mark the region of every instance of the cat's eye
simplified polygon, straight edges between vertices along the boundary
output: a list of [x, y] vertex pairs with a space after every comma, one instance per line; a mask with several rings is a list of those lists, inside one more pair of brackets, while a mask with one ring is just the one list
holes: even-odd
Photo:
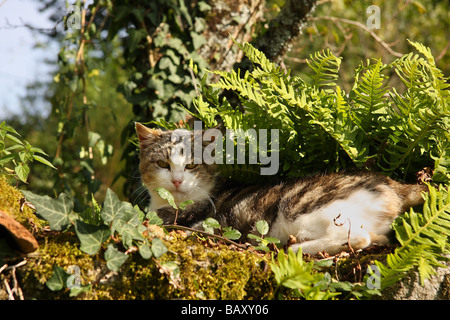
[[167, 162], [160, 160], [159, 160], [156, 162], [159, 167], [164, 168], [168, 168], [166, 169], [170, 168], [169, 162], [168, 164]]
[[189, 170], [196, 168], [198, 165], [198, 164], [190, 163], [191, 164], [187, 164], [186, 163], [185, 168]]

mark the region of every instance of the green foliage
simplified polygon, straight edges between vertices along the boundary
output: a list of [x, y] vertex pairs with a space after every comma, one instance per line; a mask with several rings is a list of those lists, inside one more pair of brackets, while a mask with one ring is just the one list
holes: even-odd
[[58, 291], [63, 289], [69, 276], [64, 270], [64, 269], [59, 266], [54, 266], [53, 271], [52, 277], [46, 282], [46, 286], [51, 290], [54, 291]]
[[[406, 179], [425, 167], [435, 166], [433, 177], [434, 183], [449, 184], [449, 107], [450, 98], [447, 80], [436, 66], [434, 59], [429, 49], [420, 44], [411, 42], [419, 54], [408, 53], [387, 66], [379, 60], [366, 61], [356, 69], [354, 84], [348, 95], [337, 84], [340, 60], [329, 51], [311, 55], [309, 65], [312, 70], [310, 84], [298, 77], [292, 77], [289, 70], [284, 70], [267, 60], [264, 55], [247, 43], [238, 46], [254, 65], [253, 70], [241, 75], [240, 70], [228, 72], [211, 71], [221, 77], [217, 83], [208, 86], [206, 74], [198, 81], [202, 94], [193, 101], [198, 113], [194, 115], [204, 121], [207, 127], [215, 127], [219, 120], [228, 129], [271, 128], [280, 129], [280, 161], [282, 168], [280, 174], [291, 176], [307, 175], [315, 171], [335, 171], [354, 166], [383, 171], [387, 174], [397, 178]], [[387, 257], [386, 265], [375, 261], [381, 273], [381, 289], [391, 285], [404, 276], [407, 271], [417, 267], [422, 280], [431, 276], [448, 249], [449, 220], [447, 192], [441, 185], [438, 191], [431, 186], [422, 213], [412, 210], [396, 220], [392, 227], [395, 231], [401, 247]], [[287, 259], [282, 252], [272, 267], [279, 285], [294, 289], [297, 294], [305, 298], [330, 298], [334, 282], [326, 281], [325, 275], [311, 273], [312, 267], [301, 260], [301, 256], [290, 253]], [[380, 293], [375, 289], [369, 289], [363, 285], [337, 284], [358, 298]], [[400, 93], [397, 88], [387, 86], [389, 74], [395, 73], [404, 84], [404, 91]], [[236, 179], [247, 166], [235, 164], [228, 167], [225, 174]], [[233, 106], [226, 98], [221, 96], [221, 90], [227, 90], [235, 93], [239, 99], [239, 106]], [[261, 223], [258, 230], [262, 236], [250, 235], [249, 237], [263, 243], [266, 230]], [[322, 291], [312, 283], [322, 283], [326, 291]], [[198, 75], [198, 69], [192, 66], [193, 71]]]
[[429, 193], [425, 195], [425, 203], [423, 207], [423, 213], [416, 212], [412, 209], [395, 220], [392, 226], [396, 233], [396, 237], [401, 246], [397, 248], [394, 253], [388, 255], [386, 265], [376, 260], [376, 264], [380, 270], [381, 274], [381, 288], [388, 287], [403, 277], [410, 270], [417, 267], [420, 277], [422, 285], [426, 279], [435, 274], [435, 267], [446, 267], [438, 261], [445, 260], [442, 254], [448, 254], [450, 247], [449, 241], [450, 227], [450, 193], [442, 186], [437, 189], [430, 186]]
[[262, 250], [268, 252], [269, 250], [268, 245], [271, 243], [275, 244], [279, 244], [281, 240], [271, 237], [263, 237], [268, 233], [269, 229], [269, 226], [266, 220], [261, 220], [256, 222], [255, 226], [257, 230], [260, 234], [260, 236], [252, 234], [248, 234], [248, 238], [256, 240], [256, 242], [260, 245], [254, 248], [257, 250]]
[[[107, 226], [101, 225], [100, 226], [88, 224], [80, 220], [76, 220], [75, 225], [75, 230], [78, 237], [81, 243], [80, 250], [86, 253], [91, 255], [95, 254], [100, 250], [103, 243], [110, 237], [111, 233], [110, 229]], [[108, 260], [108, 259], [105, 252], [105, 259]]]
[[178, 209], [177, 204], [176, 206], [175, 201], [173, 195], [166, 189], [161, 187], [156, 189], [155, 190], [161, 198], [167, 201], [170, 206], [176, 210]]
[[[302, 252], [300, 248], [296, 254], [289, 248], [287, 255], [285, 255], [283, 250], [280, 250], [277, 257], [270, 265], [273, 272], [274, 272], [278, 287], [283, 286], [294, 290], [297, 295], [308, 300], [326, 300], [334, 297], [340, 294], [327, 289], [322, 291], [320, 286], [318, 284], [324, 279], [325, 274], [315, 271], [313, 261], [307, 262], [303, 260]], [[277, 290], [275, 290], [276, 295]]]
[[68, 195], [63, 193], [59, 195], [58, 199], [53, 199], [48, 196], [43, 196], [37, 195], [30, 191], [22, 191], [23, 193], [30, 202], [32, 202], [36, 209], [39, 216], [48, 221], [51, 229], [57, 231], [61, 231], [66, 229], [70, 225], [71, 221], [70, 216], [72, 212], [74, 204], [73, 203], [73, 199]]
[[[73, 228], [80, 242], [80, 250], [90, 255], [95, 255], [102, 251], [107, 246], [104, 255], [108, 269], [118, 271], [128, 258], [128, 252], [139, 251], [141, 256], [145, 259], [161, 257], [167, 250], [163, 242], [154, 235], [150, 238], [144, 234], [149, 231], [142, 223], [147, 219], [149, 224], [160, 225], [162, 221], [152, 211], [145, 215], [137, 206], [133, 207], [130, 203], [118, 200], [117, 195], [109, 188], [102, 208], [95, 202], [94, 208], [80, 213], [73, 212], [74, 205], [73, 199], [64, 193], [60, 194], [56, 200], [46, 196], [41, 196], [28, 191], [24, 191], [25, 196], [36, 208], [36, 213], [49, 222], [51, 230], [60, 231], [65, 231]], [[124, 253], [121, 248], [126, 249]], [[112, 244], [110, 240], [115, 240]]]
[[91, 284], [82, 286], [80, 283], [76, 283], [80, 279], [76, 279], [76, 277], [79, 276], [76, 272], [74, 269], [74, 274], [68, 273], [61, 267], [56, 264], [53, 268], [53, 273], [50, 279], [45, 283], [48, 288], [52, 291], [59, 291], [65, 288], [69, 288], [70, 292], [69, 296], [74, 297], [78, 295], [83, 292], [87, 292], [87, 291], [91, 290]]
[[283, 287], [291, 289], [295, 296], [308, 300], [351, 299], [349, 298], [365, 299], [370, 298], [375, 295], [381, 295], [380, 290], [368, 286], [369, 281], [366, 279], [365, 283], [356, 282], [352, 283], [348, 281], [341, 281], [334, 279], [326, 269], [332, 270], [338, 267], [332, 267], [333, 261], [329, 259], [327, 260], [305, 261], [302, 254], [301, 247], [296, 254], [289, 248], [286, 255], [284, 250], [280, 250], [277, 257], [272, 256], [271, 268], [274, 273], [278, 286], [274, 292], [273, 298], [277, 298], [276, 295], [281, 293], [281, 288]]
[[[21, 138], [20, 134], [15, 129], [7, 125], [4, 120], [0, 125], [0, 173], [5, 175], [14, 176], [16, 179], [26, 183], [30, 172], [29, 164], [35, 160], [55, 169], [52, 163], [43, 157], [48, 155], [41, 149], [33, 146], [25, 140]], [[10, 168], [11, 164], [14, 169]]]
[[217, 229], [219, 230], [219, 234], [226, 238], [231, 240], [235, 240], [239, 239], [242, 235], [238, 230], [234, 229], [231, 227], [222, 227], [218, 221], [216, 219], [209, 217], [202, 222], [202, 227], [204, 228], [205, 232], [209, 233], [212, 235], [214, 234], [214, 230]]
[[314, 72], [311, 76], [312, 84], [317, 87], [335, 86], [338, 78], [338, 72], [340, 68], [341, 60], [340, 58], [335, 57], [329, 49], [325, 51], [321, 52], [317, 52], [313, 55], [310, 55], [310, 60], [307, 62], [309, 66]]
[[114, 247], [114, 245], [110, 244], [109, 244], [104, 256], [106, 261], [107, 261], [107, 266], [110, 270], [115, 271], [119, 271], [120, 268], [126, 260], [127, 260], [128, 256], [122, 252], [121, 252]]
[[[284, 58], [285, 64], [296, 74], [309, 73], [309, 67], [302, 58], [307, 57], [310, 53], [328, 48], [336, 55], [343, 58], [346, 63], [342, 65], [339, 79], [345, 91], [349, 92], [352, 87], [354, 74], [354, 66], [361, 62], [373, 57], [381, 58], [385, 63], [389, 63], [404, 53], [409, 52], [410, 46], [407, 39], [413, 39], [431, 48], [434, 53], [440, 57], [435, 62], [446, 75], [450, 70], [449, 65], [450, 56], [445, 49], [447, 42], [445, 35], [450, 26], [447, 16], [449, 9], [449, 3], [444, 1], [416, 1], [401, 3], [385, 0], [380, 0], [375, 3], [381, 10], [381, 28], [372, 33], [368, 32], [366, 22], [372, 14], [365, 12], [373, 2], [366, 0], [361, 1], [336, 1], [318, 3], [313, 15], [303, 29], [303, 36], [297, 38], [293, 44], [292, 48]], [[401, 82], [397, 79], [392, 79], [388, 82], [395, 87], [401, 87]], [[373, 37], [375, 33], [378, 38]]]
[[[200, 48], [207, 42], [203, 33], [207, 27], [206, 17], [211, 9], [210, 5], [205, 1], [192, 1], [188, 0], [178, 1], [155, 0], [150, 2], [121, 0], [116, 2], [107, 10], [114, 18], [108, 30], [108, 38], [121, 38], [128, 78], [119, 85], [119, 91], [132, 106], [133, 120], [123, 129], [122, 138], [122, 144], [135, 139], [134, 121], [147, 122], [158, 119], [177, 121], [184, 118], [186, 114], [185, 107], [191, 109], [193, 97], [195, 96], [194, 80], [189, 73], [188, 63], [190, 59], [203, 68], [207, 68], [207, 62], [199, 53]], [[119, 173], [127, 177], [128, 192], [135, 189], [137, 182], [129, 178], [126, 174], [137, 170], [137, 150], [133, 144], [128, 144], [124, 152], [127, 167]]]
[[[429, 49], [419, 44], [411, 42], [420, 54], [409, 53], [387, 65], [378, 60], [368, 61], [357, 68], [353, 87], [348, 95], [336, 84], [339, 74], [340, 60], [328, 50], [311, 56], [309, 60], [311, 84], [300, 78], [291, 76], [290, 70], [285, 70], [266, 59], [263, 54], [247, 43], [238, 46], [254, 65], [253, 70], [242, 75], [240, 71], [211, 71], [221, 77], [217, 83], [207, 85], [206, 73], [199, 82], [202, 94], [193, 101], [197, 111], [196, 116], [205, 122], [207, 127], [216, 126], [218, 118], [228, 129], [280, 129], [280, 175], [300, 176], [325, 169], [335, 171], [349, 167], [366, 167], [370, 169], [382, 169], [386, 174], [404, 179], [413, 175], [424, 167], [437, 166], [438, 170], [433, 178], [439, 182], [448, 182], [449, 118], [449, 92], [445, 77], [435, 64]], [[406, 89], [401, 93], [386, 84], [392, 71], [403, 81]], [[232, 106], [228, 100], [220, 96], [222, 90], [232, 91], [238, 96], [240, 107]], [[233, 177], [239, 175], [239, 169], [246, 171], [246, 165], [234, 165], [237, 174], [226, 172]]]

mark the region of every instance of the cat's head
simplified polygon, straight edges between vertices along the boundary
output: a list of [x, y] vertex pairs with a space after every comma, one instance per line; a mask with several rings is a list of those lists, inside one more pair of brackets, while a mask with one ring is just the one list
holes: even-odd
[[[204, 163], [198, 164], [194, 164], [193, 146], [194, 140], [194, 134], [187, 130], [162, 131], [158, 129], [151, 129], [146, 127], [139, 123], [136, 123], [136, 130], [140, 143], [140, 170], [143, 184], [148, 190], [152, 198], [151, 209], [154, 210], [167, 205], [166, 201], [161, 199], [154, 190], [159, 187], [163, 187], [172, 193], [177, 204], [187, 200], [192, 200], [196, 202], [208, 199], [211, 191], [215, 184], [216, 170], [216, 164], [209, 165]], [[190, 155], [186, 154], [185, 148], [183, 143], [191, 143]]]

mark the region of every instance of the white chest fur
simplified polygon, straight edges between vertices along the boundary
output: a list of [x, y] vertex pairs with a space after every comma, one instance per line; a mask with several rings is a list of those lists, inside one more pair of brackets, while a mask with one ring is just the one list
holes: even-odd
[[322, 207], [301, 215], [292, 222], [287, 221], [282, 212], [279, 212], [278, 216], [269, 233], [270, 235], [279, 239], [285, 244], [291, 235], [295, 236], [298, 242], [294, 247], [294, 250], [301, 246], [304, 253], [314, 254], [319, 251], [324, 250], [331, 254], [336, 254], [348, 248], [347, 242], [355, 249], [366, 247], [374, 241], [384, 241], [388, 239], [384, 236], [389, 230], [389, 226], [391, 222], [386, 217], [387, 204], [382, 194], [371, 192], [367, 190], [357, 190], [344, 200], [336, 200]]

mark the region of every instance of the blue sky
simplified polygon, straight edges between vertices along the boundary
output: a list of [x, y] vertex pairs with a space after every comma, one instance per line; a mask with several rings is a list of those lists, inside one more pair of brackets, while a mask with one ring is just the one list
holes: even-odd
[[[56, 61], [58, 50], [56, 43], [48, 44], [48, 39], [44, 36], [31, 31], [23, 25], [28, 24], [36, 28], [46, 28], [50, 29], [54, 27], [54, 23], [48, 20], [47, 15], [49, 14], [39, 12], [40, 2], [35, 0], [0, 0], [0, 121], [12, 113], [18, 113], [20, 110], [20, 97], [25, 94], [27, 85], [37, 79], [43, 80], [50, 79], [50, 75], [51, 67], [43, 63], [45, 58]], [[44, 44], [44, 48], [35, 48], [36, 43], [40, 43]], [[36, 107], [40, 110], [44, 109], [42, 105]]]

